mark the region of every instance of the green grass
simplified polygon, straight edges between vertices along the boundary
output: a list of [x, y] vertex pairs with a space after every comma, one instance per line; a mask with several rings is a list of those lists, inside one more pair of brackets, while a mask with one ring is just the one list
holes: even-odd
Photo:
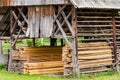
[[[0, 65], [0, 80], [75, 80], [72, 78], [70, 78], [56, 77], [44, 75], [31, 75], [25, 74], [27, 75], [22, 74], [18, 74], [6, 71], [5, 68], [5, 66], [4, 65]], [[109, 72], [104, 72], [93, 74], [82, 74], [80, 75], [80, 79], [77, 80], [120, 80], [120, 74], [115, 73], [112, 71], [107, 71]]]
[[[0, 70], [0, 80], [74, 80], [71, 78], [67, 79], [67, 78], [58, 77], [54, 77], [42, 75], [27, 75], [29, 74], [25, 75], [21, 74], [17, 74], [10, 72], [8, 72], [4, 70]], [[120, 80], [120, 74], [114, 74], [116, 73], [109, 75], [104, 75], [106, 74], [102, 75], [92, 75], [94, 74], [87, 76], [89, 75], [83, 75], [82, 74], [81, 79], [78, 80]]]
[[6, 71], [4, 66], [2, 64], [0, 67], [0, 80], [67, 80], [67, 79], [60, 77], [54, 77], [42, 75], [31, 75], [25, 74], [27, 75], [13, 73], [11, 72]]
[[[44, 75], [34, 75], [24, 74], [26, 75], [22, 74], [18, 74], [6, 71], [5, 66], [4, 65], [0, 65], [0, 80], [73, 80], [72, 76], [71, 78], [56, 77]], [[107, 72], [103, 72], [91, 74], [80, 74], [80, 79], [77, 80], [120, 80], [120, 74], [114, 73], [113, 71], [109, 71]]]

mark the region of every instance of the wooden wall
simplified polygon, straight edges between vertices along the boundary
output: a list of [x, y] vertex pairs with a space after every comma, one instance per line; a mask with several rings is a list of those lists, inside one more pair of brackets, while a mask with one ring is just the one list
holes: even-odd
[[53, 23], [53, 13], [54, 11], [53, 6], [43, 6], [39, 7], [29, 7], [28, 10], [28, 19], [29, 23], [28, 26], [29, 30], [27, 36], [28, 34], [31, 38], [36, 37], [50, 37], [51, 33], [52, 35]]

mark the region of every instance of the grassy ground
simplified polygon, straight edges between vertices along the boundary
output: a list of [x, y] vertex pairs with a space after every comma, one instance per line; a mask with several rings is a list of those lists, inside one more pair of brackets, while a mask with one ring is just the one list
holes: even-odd
[[[1, 70], [0, 73], [0, 80], [74, 80], [71, 78], [66, 79], [68, 78], [54, 77], [53, 77], [41, 75], [25, 75], [17, 74], [5, 71], [6, 70]], [[82, 77], [81, 75], [81, 79], [78, 80], [120, 80], [120, 74], [115, 74], [107, 75], [103, 74], [105, 75], [101, 74], [103, 75], [91, 75]]]
[[[75, 80], [72, 78], [68, 78], [58, 77], [54, 77], [43, 75], [30, 75], [26, 74], [28, 75], [18, 74], [6, 71], [4, 66], [0, 66], [0, 80]], [[81, 74], [80, 79], [77, 80], [120, 80], [120, 74], [113, 73], [112, 71], [107, 71], [109, 72], [103, 72], [95, 74]]]

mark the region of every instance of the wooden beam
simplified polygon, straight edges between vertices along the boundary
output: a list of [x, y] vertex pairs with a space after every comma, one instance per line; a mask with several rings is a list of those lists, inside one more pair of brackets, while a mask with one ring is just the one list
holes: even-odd
[[50, 38], [50, 46], [57, 46], [57, 39], [53, 38]]
[[62, 46], [66, 45], [64, 44], [63, 39], [59, 39], [61, 40], [61, 46]]
[[[8, 71], [10, 71], [10, 69], [12, 61], [12, 52], [15, 47], [16, 46], [13, 47], [12, 45], [13, 39], [11, 30], [10, 31], [10, 36], [11, 34], [10, 43], [11, 41], [10, 52], [8, 62], [8, 69], [7, 67]], [[12, 30], [13, 24], [14, 23], [13, 20], [12, 8], [10, 11], [10, 30], [11, 28]]]
[[59, 17], [61, 13], [66, 7], [66, 5], [63, 5], [56, 16], [54, 17], [54, 21], [52, 22], [55, 22], [58, 17]]
[[[57, 22], [58, 27], [60, 30], [63, 36], [71, 48], [73, 47], [71, 43], [69, 41], [66, 34], [62, 28], [60, 23], [58, 19], [56, 19], [56, 24]], [[56, 17], [55, 13], [54, 15], [54, 19]]]
[[77, 10], [78, 9], [74, 8], [74, 5], [72, 8], [73, 13], [72, 20], [72, 25], [74, 29], [74, 35], [73, 42], [72, 55], [72, 64], [73, 70], [73, 74], [77, 75], [76, 76], [75, 78], [79, 78], [80, 73], [79, 66], [78, 53], [78, 48], [77, 35]]
[[13, 10], [12, 13], [16, 21], [17, 21], [19, 26], [26, 35], [26, 31], [23, 30], [23, 24], [19, 21], [17, 16]]
[[[72, 10], [67, 16], [66, 18], [68, 19], [70, 17], [72, 13]], [[63, 23], [62, 21], [61, 25], [62, 27], [65, 23], [65, 20], [63, 20]], [[55, 33], [56, 34], [59, 32], [59, 28], [58, 28]]]
[[115, 14], [113, 9], [112, 18], [112, 24], [113, 36], [113, 51], [114, 57], [112, 57], [116, 59], [112, 62], [114, 62], [113, 68], [115, 72], [118, 72], [118, 62], [117, 64], [118, 59], [117, 55], [117, 51], [116, 38], [116, 29], [115, 18]]
[[33, 42], [32, 46], [35, 47], [35, 38], [32, 38], [32, 44]]
[[3, 54], [2, 45], [2, 41], [0, 39], [0, 55]]
[[[28, 20], [22, 11], [22, 9], [18, 8], [19, 12], [22, 16], [26, 23], [29, 24]], [[29, 36], [30, 28], [31, 27], [28, 27], [26, 32], [26, 36]], [[19, 18], [19, 17], [18, 16], [18, 18]]]
[[65, 14], [63, 10], [61, 13], [69, 29], [73, 36], [74, 34], [72, 26], [67, 19], [66, 15]]
[[22, 30], [23, 29], [20, 29], [17, 36], [15, 38], [14, 42], [12, 43], [12, 47], [15, 46], [16, 43]]
[[10, 40], [10, 37], [8, 36], [0, 36], [0, 40]]
[[28, 20], [22, 11], [22, 7], [21, 10], [19, 7], [18, 9], [19, 13], [20, 13], [27, 24], [29, 24]]

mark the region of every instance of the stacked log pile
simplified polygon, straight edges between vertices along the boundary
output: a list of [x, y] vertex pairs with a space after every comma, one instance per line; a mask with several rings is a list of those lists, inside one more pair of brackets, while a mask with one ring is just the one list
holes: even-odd
[[[11, 71], [13, 71], [17, 73], [30, 74], [46, 74], [61, 73], [65, 72], [67, 68], [72, 69], [72, 51], [70, 47], [68, 46], [64, 46], [66, 47], [42, 47], [36, 48], [24, 47], [16, 49], [12, 54], [13, 63], [11, 65]], [[78, 51], [79, 57], [78, 55], [79, 60], [80, 70], [82, 73], [88, 73], [95, 72], [104, 71], [108, 70], [108, 67], [113, 64], [112, 63], [114, 59], [113, 58], [112, 50], [112, 46], [111, 46], [106, 42], [91, 42], [87, 43], [81, 43], [78, 47]]]
[[[111, 57], [113, 57], [112, 52], [112, 47], [106, 42], [91, 42], [87, 43], [83, 43], [78, 46], [78, 53], [79, 57], [78, 55], [80, 71], [84, 73], [95, 72], [108, 70], [108, 68], [106, 66], [112, 65], [113, 58]], [[64, 68], [68, 68], [72, 67], [72, 51], [69, 46], [65, 46], [63, 49], [62, 61], [64, 62]]]
[[19, 48], [14, 51], [13, 51], [12, 55], [13, 63], [11, 65], [11, 71], [13, 71], [17, 73], [30, 74], [45, 74], [58, 73], [62, 73], [63, 71], [62, 53], [62, 47], [41, 47], [37, 48], [33, 47], [35, 48], [25, 47], [21, 47], [23, 48]]

